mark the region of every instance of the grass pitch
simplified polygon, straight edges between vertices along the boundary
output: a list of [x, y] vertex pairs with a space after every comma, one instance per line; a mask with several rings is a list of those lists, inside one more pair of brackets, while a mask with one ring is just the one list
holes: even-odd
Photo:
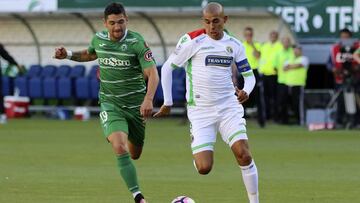
[[[0, 203], [7, 203], [129, 203], [133, 201], [118, 173], [114, 156], [110, 146], [103, 137], [98, 121], [94, 119], [88, 122], [74, 121], [62, 121], [39, 119], [29, 119], [25, 120], [12, 120], [6, 125], [0, 125]], [[265, 129], [260, 129], [251, 121], [248, 127], [251, 149], [259, 170], [261, 203], [351, 203], [360, 202], [360, 135], [359, 131], [329, 131], [309, 132], [301, 127], [270, 125]], [[138, 172], [141, 188], [150, 203], [168, 203], [177, 196], [186, 195], [195, 199], [197, 203], [247, 203], [245, 190], [242, 182], [241, 173], [229, 149], [219, 137], [215, 149], [215, 164], [212, 172], [206, 176], [197, 175], [192, 163], [188, 125], [180, 125], [179, 119], [162, 119], [148, 121], [146, 143], [142, 158], [135, 162]]]

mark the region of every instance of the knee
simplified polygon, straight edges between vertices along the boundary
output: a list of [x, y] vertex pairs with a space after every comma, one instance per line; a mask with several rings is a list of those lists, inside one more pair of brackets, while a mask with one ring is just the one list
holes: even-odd
[[250, 164], [251, 164], [252, 158], [250, 152], [247, 150], [242, 150], [242, 151], [238, 153], [235, 155], [238, 162], [241, 166], [246, 166]]
[[209, 172], [210, 174], [210, 172], [212, 168], [212, 164], [204, 163], [200, 163], [202, 164], [196, 164], [197, 170], [199, 174], [203, 175], [207, 175]]
[[127, 152], [128, 152], [127, 146], [126, 143], [112, 143], [112, 145], [113, 149], [116, 154], [123, 154]]

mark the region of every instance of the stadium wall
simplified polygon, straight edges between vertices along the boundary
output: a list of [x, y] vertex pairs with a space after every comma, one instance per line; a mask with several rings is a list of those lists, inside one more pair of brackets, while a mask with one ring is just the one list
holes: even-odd
[[[39, 64], [43, 65], [52, 64], [56, 65], [65, 64], [73, 65], [76, 63], [68, 60], [60, 61], [52, 58], [55, 47], [62, 45], [71, 50], [80, 50], [86, 48], [92, 37], [94, 31], [99, 31], [104, 29], [102, 21], [102, 13], [98, 11], [97, 12], [75, 13], [64, 12], [46, 13], [23, 13], [14, 15], [10, 13], [0, 15], [0, 41], [19, 62], [28, 66], [32, 64]], [[136, 31], [142, 34], [154, 52], [154, 56], [158, 64], [162, 64], [166, 58], [174, 48], [179, 38], [185, 33], [197, 29], [201, 27], [201, 17], [198, 12], [194, 13], [154, 13], [150, 14], [135, 12], [129, 12], [129, 29]], [[265, 11], [258, 11], [256, 12], [234, 12], [229, 15], [230, 17], [226, 27], [238, 38], [242, 40], [242, 32], [244, 27], [249, 26], [253, 27], [255, 31], [255, 39], [261, 42], [267, 41], [270, 30], [278, 30], [281, 36], [289, 35], [295, 41], [293, 35], [285, 22], [276, 16]], [[97, 62], [85, 63], [89, 68]]]

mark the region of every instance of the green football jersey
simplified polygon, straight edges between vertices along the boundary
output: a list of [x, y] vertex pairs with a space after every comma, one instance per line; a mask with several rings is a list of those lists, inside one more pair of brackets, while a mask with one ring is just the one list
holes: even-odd
[[99, 32], [95, 34], [88, 49], [88, 53], [96, 53], [100, 67], [100, 83], [99, 100], [101, 103], [105, 102], [109, 102], [114, 104], [121, 108], [135, 108], [140, 106], [146, 93], [146, 86], [143, 75], [143, 69], [153, 66], [155, 62], [152, 56], [152, 53], [143, 38], [140, 34], [129, 30], [127, 30], [123, 38], [118, 41], [111, 41], [109, 37], [108, 31]]

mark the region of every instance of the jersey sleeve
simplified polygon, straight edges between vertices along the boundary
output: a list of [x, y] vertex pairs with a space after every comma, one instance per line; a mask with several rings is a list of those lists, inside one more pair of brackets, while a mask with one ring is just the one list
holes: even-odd
[[137, 58], [138, 58], [140, 65], [143, 68], [141, 69], [145, 69], [154, 66], [152, 65], [156, 65], [155, 61], [153, 57], [152, 52], [148, 45], [144, 40], [141, 40], [137, 43], [136, 48]]
[[[167, 60], [166, 60], [161, 69], [161, 83], [163, 91], [164, 101], [164, 105], [169, 106], [173, 105], [172, 90], [172, 71], [173, 69], [171, 65], [171, 61], [177, 56], [173, 53], [172, 53]], [[182, 44], [191, 40], [190, 36], [187, 34], [183, 35], [178, 42], [176, 47], [180, 46]]]
[[245, 50], [244, 46], [240, 43], [239, 43], [236, 50], [234, 58], [235, 59], [235, 63], [239, 72], [240, 72], [244, 79], [244, 85], [243, 89], [249, 96], [250, 94], [254, 88], [256, 83], [256, 80], [252, 70], [248, 62], [245, 52]]
[[235, 58], [235, 63], [239, 72], [244, 76], [248, 76], [247, 75], [252, 73], [252, 71], [249, 63], [248, 62], [247, 58], [245, 54], [245, 49], [243, 45], [239, 44], [239, 45], [236, 52], [235, 53], [234, 60]]
[[94, 36], [91, 41], [89, 45], [87, 51], [88, 49], [88, 53], [92, 54], [95, 53], [95, 47], [94, 43], [95, 45], [96, 36]]
[[176, 48], [169, 58], [169, 62], [170, 62], [172, 67], [174, 68], [179, 67], [183, 67], [186, 62], [192, 57], [196, 49], [195, 50], [195, 45], [194, 40], [190, 40], [189, 37], [184, 37], [180, 39]]

